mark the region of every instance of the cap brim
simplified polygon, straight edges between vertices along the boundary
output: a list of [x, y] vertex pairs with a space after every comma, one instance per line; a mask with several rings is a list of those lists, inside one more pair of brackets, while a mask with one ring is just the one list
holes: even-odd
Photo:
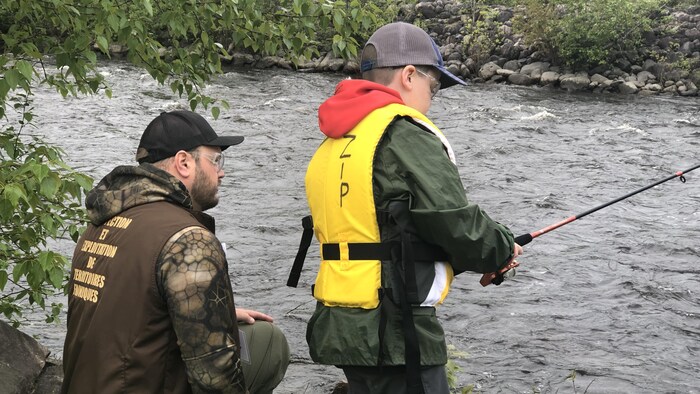
[[244, 136], [220, 136], [214, 140], [207, 143], [206, 145], [211, 146], [215, 146], [220, 147], [222, 151], [226, 149], [230, 146], [237, 145], [244, 141]]
[[451, 73], [443, 66], [434, 66], [441, 72], [440, 83], [440, 89], [444, 89], [452, 86], [458, 84], [467, 86], [467, 83], [460, 78]]

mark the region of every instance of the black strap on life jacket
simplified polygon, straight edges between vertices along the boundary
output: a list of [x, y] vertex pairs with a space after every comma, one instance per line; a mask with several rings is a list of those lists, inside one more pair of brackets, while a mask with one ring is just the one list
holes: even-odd
[[393, 262], [400, 262], [403, 268], [404, 274], [404, 286], [396, 286], [398, 291], [402, 313], [402, 322], [404, 338], [407, 393], [412, 394], [424, 394], [421, 375], [420, 350], [418, 338], [413, 317], [413, 307], [412, 300], [418, 300], [418, 295], [415, 268], [411, 238], [410, 234], [402, 229], [401, 234], [401, 247], [397, 248], [400, 254]]
[[302, 223], [303, 231], [300, 243], [300, 245], [287, 281], [287, 286], [296, 288], [299, 280], [305, 259], [313, 237], [313, 221], [311, 215], [302, 218]]
[[[393, 243], [348, 243], [348, 260], [380, 260], [384, 261], [392, 259], [392, 250], [399, 242]], [[448, 256], [441, 248], [421, 242], [411, 242], [412, 257], [416, 261], [448, 261]], [[340, 245], [336, 243], [322, 244], [322, 256], [323, 260], [340, 260]]]

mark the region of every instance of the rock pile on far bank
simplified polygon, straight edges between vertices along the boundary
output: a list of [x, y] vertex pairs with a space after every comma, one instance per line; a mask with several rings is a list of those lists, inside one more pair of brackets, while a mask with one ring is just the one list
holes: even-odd
[[[618, 53], [613, 64], [585, 71], [573, 71], [556, 64], [544, 53], [525, 43], [521, 35], [513, 33], [512, 22], [518, 10], [502, 6], [493, 6], [496, 16], [490, 29], [497, 29], [502, 38], [501, 44], [488, 53], [477, 53], [478, 48], [463, 45], [467, 30], [464, 21], [469, 9], [465, 2], [458, 0], [425, 0], [403, 6], [398, 19], [411, 23], [419, 23], [437, 42], [449, 71], [474, 83], [503, 83], [522, 86], [548, 86], [572, 91], [611, 92], [623, 94], [698, 96], [700, 81], [700, 5], [658, 16], [668, 18], [672, 27], [646, 33], [643, 61], [638, 61], [639, 53]], [[334, 57], [329, 53], [311, 61], [296, 66], [281, 57], [262, 57], [236, 52], [234, 48], [229, 48], [234, 54], [231, 65], [261, 68], [275, 67], [316, 72], [343, 72], [347, 74], [357, 74], [359, 69], [357, 61], [345, 61]], [[695, 69], [673, 67], [679, 64], [695, 64]], [[663, 57], [663, 62], [655, 60], [650, 54]]]

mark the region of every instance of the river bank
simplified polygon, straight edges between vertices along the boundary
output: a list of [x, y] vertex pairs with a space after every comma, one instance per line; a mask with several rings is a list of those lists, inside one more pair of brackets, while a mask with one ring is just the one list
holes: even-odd
[[[674, 10], [663, 10], [656, 18], [665, 22], [643, 36], [644, 46], [640, 53], [617, 53], [614, 63], [583, 71], [568, 69], [534, 45], [528, 45], [522, 36], [513, 30], [513, 21], [524, 9], [499, 6], [493, 6], [490, 13], [494, 17], [484, 22], [484, 36], [498, 36], [499, 44], [489, 48], [464, 45], [472, 10], [464, 2], [457, 0], [428, 0], [402, 6], [398, 20], [420, 25], [433, 37], [439, 46], [448, 69], [453, 73], [475, 84], [493, 84], [498, 83], [522, 86], [540, 86], [575, 91], [647, 95], [697, 96], [700, 83], [700, 6]], [[233, 68], [273, 68], [294, 69], [304, 72], [339, 72], [355, 76], [359, 69], [357, 61], [338, 59], [329, 52], [312, 61], [296, 65], [280, 56], [256, 56], [231, 49], [234, 57], [227, 64]]]

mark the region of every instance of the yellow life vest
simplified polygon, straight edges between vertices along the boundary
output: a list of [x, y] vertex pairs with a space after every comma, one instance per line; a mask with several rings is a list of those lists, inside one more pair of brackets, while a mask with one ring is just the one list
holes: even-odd
[[[373, 165], [376, 148], [388, 125], [398, 116], [409, 116], [440, 138], [450, 159], [454, 162], [454, 154], [445, 137], [429, 119], [415, 109], [399, 104], [390, 104], [372, 112], [340, 139], [327, 138], [316, 151], [308, 167], [305, 180], [307, 198], [313, 219], [314, 232], [322, 248], [322, 259], [314, 287], [314, 297], [327, 306], [351, 307], [373, 309], [379, 305], [379, 290], [381, 286], [381, 260], [350, 260], [348, 244], [381, 242], [373, 192]], [[433, 306], [443, 301], [453, 278], [453, 272], [450, 264], [443, 262], [435, 262], [436, 276], [427, 298], [421, 301], [422, 306]], [[338, 244], [339, 253], [338, 260], [324, 259], [323, 244]]]

